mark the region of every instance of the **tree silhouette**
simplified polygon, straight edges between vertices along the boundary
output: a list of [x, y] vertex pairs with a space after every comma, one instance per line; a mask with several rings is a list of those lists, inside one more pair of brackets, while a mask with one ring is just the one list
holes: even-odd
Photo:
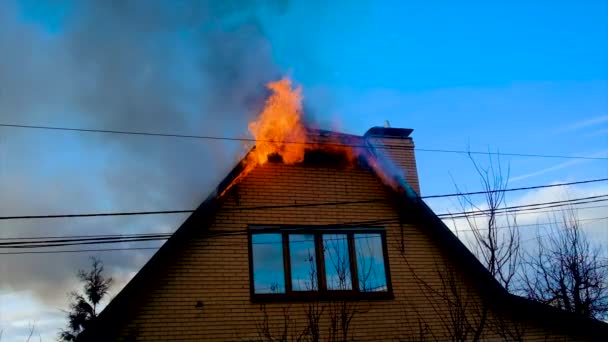
[[91, 267], [89, 271], [79, 270], [77, 273], [78, 278], [83, 284], [83, 292], [74, 291], [69, 294], [72, 300], [70, 304], [70, 310], [67, 314], [68, 320], [67, 328], [60, 333], [59, 338], [60, 341], [76, 341], [78, 335], [98, 316], [97, 308], [101, 301], [107, 294], [112, 282], [112, 278], [105, 278], [103, 274], [104, 269], [103, 264], [99, 258], [91, 257]]
[[524, 275], [524, 289], [528, 297], [539, 302], [557, 307], [557, 308], [584, 316], [604, 320], [608, 318], [608, 260], [602, 257], [602, 253], [599, 246], [594, 246], [582, 229], [576, 213], [573, 209], [563, 212], [561, 221], [551, 228], [546, 236], [537, 236], [538, 244], [536, 251], [529, 253], [526, 259], [526, 269]]
[[[459, 196], [459, 201], [472, 238], [469, 243], [469, 248], [508, 292], [515, 292], [516, 275], [522, 264], [521, 256], [522, 252], [519, 228], [515, 214], [507, 215], [503, 211], [506, 206], [506, 192], [509, 182], [510, 167], [504, 170], [499, 157], [495, 159], [490, 156], [485, 168], [469, 154], [470, 159], [479, 178], [484, 194], [480, 205], [475, 196], [465, 195]], [[504, 220], [499, 220], [499, 216], [504, 216]], [[457, 192], [462, 192], [457, 185]], [[458, 226], [456, 226], [456, 234], [458, 235]]]

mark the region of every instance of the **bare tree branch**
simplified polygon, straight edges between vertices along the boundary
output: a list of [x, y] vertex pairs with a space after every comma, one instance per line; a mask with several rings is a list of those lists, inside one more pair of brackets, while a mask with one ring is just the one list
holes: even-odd
[[35, 323], [29, 325], [29, 333], [27, 339], [26, 337], [26, 342], [29, 342], [31, 339], [35, 331]]
[[602, 259], [600, 247], [593, 247], [589, 240], [580, 227], [580, 222], [574, 209], [570, 209], [564, 212], [554, 220], [558, 224], [552, 224], [548, 227], [549, 233], [543, 237], [537, 233], [538, 246], [535, 251], [526, 254], [526, 269], [523, 273], [523, 287], [528, 297], [539, 302], [551, 305], [563, 310], [572, 312], [587, 317], [603, 320], [608, 318], [608, 260]]
[[[504, 171], [499, 158], [495, 159], [490, 155], [487, 167], [482, 167], [470, 154], [469, 157], [480, 180], [481, 186], [485, 192], [483, 202], [479, 203], [471, 195], [465, 195], [458, 197], [463, 212], [482, 211], [486, 214], [482, 216], [474, 215], [466, 215], [465, 218], [473, 237], [471, 249], [475, 252], [478, 258], [495, 278], [509, 291], [513, 291], [513, 282], [521, 263], [521, 241], [516, 216], [507, 216], [504, 222], [498, 222], [498, 211], [506, 205], [506, 189], [508, 188], [509, 168]], [[461, 192], [456, 184], [457, 192]]]

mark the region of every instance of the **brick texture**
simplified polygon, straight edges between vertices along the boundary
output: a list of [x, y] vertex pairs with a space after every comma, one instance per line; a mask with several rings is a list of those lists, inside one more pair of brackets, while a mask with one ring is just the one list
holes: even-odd
[[[296, 341], [306, 326], [306, 313], [311, 303], [275, 303], [262, 305], [251, 303], [250, 296], [247, 225], [318, 225], [398, 218], [398, 211], [390, 192], [372, 172], [359, 167], [339, 168], [269, 163], [255, 169], [236, 186], [231, 189], [209, 228], [203, 228], [176, 253], [167, 258], [153, 279], [132, 301], [127, 314], [128, 319], [114, 327], [116, 340], [157, 341], [268, 341], [265, 330], [276, 339], [286, 330], [286, 341]], [[449, 260], [435, 244], [423, 226], [395, 223], [386, 225], [389, 263], [395, 299], [351, 302], [346, 305], [356, 310], [349, 327], [347, 339], [355, 341], [450, 341], [455, 329], [449, 318], [454, 313], [444, 299], [450, 295], [445, 279], [455, 279], [467, 314], [475, 320], [479, 299], [472, 279], [450, 278], [445, 270], [451, 267]], [[525, 327], [524, 341], [556, 341], [573, 339], [549, 332], [539, 323], [518, 321], [516, 317], [504, 320], [509, 327]], [[370, 204], [352, 204], [336, 206], [241, 210], [246, 207], [365, 200], [372, 198], [386, 198], [386, 202]], [[341, 341], [330, 337], [330, 312], [343, 303], [336, 302], [317, 303], [323, 310], [320, 322], [321, 341]], [[487, 324], [481, 340], [504, 341], [496, 324]], [[395, 157], [396, 162], [410, 170], [416, 170], [412, 156]], [[412, 186], [419, 192], [416, 172], [408, 172]], [[207, 234], [214, 231], [234, 233], [215, 236]], [[490, 310], [488, 322], [499, 314]], [[412, 144], [406, 139], [403, 144]]]

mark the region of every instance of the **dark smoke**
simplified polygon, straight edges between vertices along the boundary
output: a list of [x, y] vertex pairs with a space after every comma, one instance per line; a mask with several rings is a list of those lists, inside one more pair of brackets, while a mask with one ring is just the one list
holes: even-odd
[[[271, 47], [265, 33], [264, 18], [281, 14], [289, 9], [286, 1], [120, 1], [116, 0], [35, 2], [50, 13], [60, 13], [58, 22], [44, 26], [34, 18], [25, 18], [21, 2], [9, 1], [0, 5], [0, 122], [8, 123], [226, 136], [245, 136], [247, 124], [259, 109], [266, 95], [265, 84], [280, 77], [282, 71], [273, 63]], [[95, 134], [77, 134], [0, 128], [0, 215], [95, 211], [184, 209], [196, 207], [235, 162], [243, 148], [237, 143], [212, 141]], [[86, 255], [54, 255], [47, 258], [38, 256], [4, 257], [0, 263], [0, 290], [25, 290], [56, 305], [61, 301], [75, 269], [86, 266]], [[0, 222], [0, 237], [80, 234], [127, 233], [146, 231], [172, 231], [185, 218], [177, 217], [111, 219], [79, 221], [72, 220]], [[126, 274], [143, 263], [142, 254], [126, 252], [101, 255], [109, 269]]]

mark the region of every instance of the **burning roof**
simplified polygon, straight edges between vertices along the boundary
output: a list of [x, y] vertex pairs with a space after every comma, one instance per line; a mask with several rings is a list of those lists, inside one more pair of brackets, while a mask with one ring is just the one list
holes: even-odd
[[376, 152], [376, 146], [370, 143], [366, 137], [310, 128], [305, 126], [303, 118], [302, 103], [302, 91], [300, 87], [293, 88], [291, 80], [285, 78], [267, 85], [271, 92], [265, 103], [264, 107], [257, 119], [249, 124], [249, 130], [255, 141], [255, 145], [241, 162], [238, 174], [232, 181], [220, 194], [220, 197], [239, 182], [257, 166], [262, 165], [276, 158], [286, 164], [292, 164], [304, 162], [307, 151], [318, 151], [341, 155], [352, 166], [358, 159], [364, 159], [367, 165], [380, 175], [384, 183], [396, 189], [410, 189], [404, 179], [403, 173], [395, 172], [396, 168], [387, 158], [380, 158]]

